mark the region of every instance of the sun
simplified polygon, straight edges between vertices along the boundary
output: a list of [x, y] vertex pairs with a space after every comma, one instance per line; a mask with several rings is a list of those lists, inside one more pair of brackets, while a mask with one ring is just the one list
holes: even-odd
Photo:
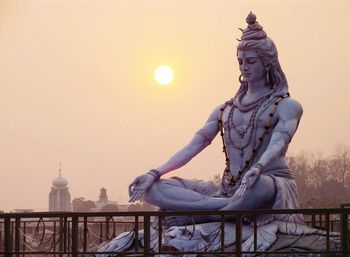
[[167, 65], [162, 65], [158, 67], [157, 67], [154, 72], [154, 77], [158, 84], [159, 83], [161, 85], [168, 85], [173, 81], [174, 77], [174, 73], [171, 67]]

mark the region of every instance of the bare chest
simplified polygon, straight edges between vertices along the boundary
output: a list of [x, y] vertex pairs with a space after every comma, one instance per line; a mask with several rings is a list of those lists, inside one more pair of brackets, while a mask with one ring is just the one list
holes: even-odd
[[224, 109], [222, 116], [223, 125], [226, 132], [227, 131], [236, 130], [238, 134], [240, 130], [242, 134], [243, 133], [252, 128], [259, 129], [264, 129], [264, 128], [269, 120], [270, 126], [273, 126], [277, 121], [277, 117], [274, 116], [270, 118], [271, 112], [271, 106], [265, 107], [259, 107], [259, 106], [248, 111], [242, 111], [235, 107], [231, 105]]

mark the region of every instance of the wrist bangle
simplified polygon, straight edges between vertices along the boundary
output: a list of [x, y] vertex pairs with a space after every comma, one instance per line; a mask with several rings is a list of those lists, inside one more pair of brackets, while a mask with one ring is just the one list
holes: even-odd
[[159, 171], [155, 169], [152, 169], [145, 174], [153, 175], [152, 176], [154, 177], [155, 181], [158, 181], [160, 179], [161, 175]]

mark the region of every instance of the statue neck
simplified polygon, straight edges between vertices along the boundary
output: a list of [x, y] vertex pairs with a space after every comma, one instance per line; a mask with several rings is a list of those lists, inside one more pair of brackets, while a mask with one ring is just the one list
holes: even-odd
[[257, 81], [251, 82], [248, 83], [248, 88], [246, 94], [246, 96], [250, 98], [253, 97], [253, 98], [258, 97], [270, 91], [272, 91], [271, 90], [270, 86], [266, 83], [265, 79], [262, 79]]
[[234, 104], [242, 111], [249, 111], [255, 108], [261, 104], [265, 99], [273, 93], [273, 89], [266, 83], [263, 81], [258, 81], [253, 83], [249, 83], [245, 92], [244, 91], [239, 94], [235, 99]]

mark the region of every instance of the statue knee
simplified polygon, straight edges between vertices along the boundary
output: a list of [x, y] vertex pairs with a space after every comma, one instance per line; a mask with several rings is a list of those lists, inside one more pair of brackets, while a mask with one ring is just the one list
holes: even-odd
[[147, 203], [152, 204], [153, 200], [155, 199], [158, 194], [159, 197], [160, 191], [159, 193], [158, 185], [159, 181], [155, 182], [154, 182], [150, 188], [146, 190], [146, 192], [144, 194], [143, 198]]

